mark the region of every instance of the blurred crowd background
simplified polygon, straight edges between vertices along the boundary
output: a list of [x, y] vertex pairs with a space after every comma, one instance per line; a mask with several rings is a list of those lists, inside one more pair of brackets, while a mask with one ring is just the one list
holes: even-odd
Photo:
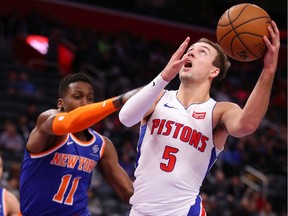
[[[39, 113], [50, 108], [56, 108], [58, 95], [58, 84], [62, 77], [69, 73], [83, 72], [89, 74], [95, 82], [96, 101], [117, 95], [131, 89], [146, 84], [162, 70], [178, 46], [186, 36], [208, 37], [214, 39], [217, 22], [224, 11], [233, 5], [242, 2], [234, 0], [204, 0], [197, 2], [193, 1], [159, 0], [126, 0], [38, 1], [28, 0], [24, 1], [11, 0], [0, 2], [0, 146], [4, 161], [4, 172], [0, 184], [9, 189], [19, 198], [19, 174], [26, 141]], [[207, 212], [209, 216], [287, 216], [287, 2], [281, 0], [275, 1], [249, 1], [264, 8], [277, 23], [281, 32], [281, 47], [280, 58], [268, 112], [258, 130], [252, 135], [239, 139], [229, 138], [224, 151], [205, 180], [201, 192]], [[262, 69], [262, 60], [246, 63], [232, 61], [232, 67], [224, 80], [212, 90], [211, 94], [218, 101], [233, 101], [243, 107]], [[118, 120], [118, 113], [114, 113], [93, 128], [113, 140], [118, 152], [120, 162], [133, 181], [134, 164], [139, 125], [129, 128], [124, 127]], [[122, 203], [96, 170], [93, 175], [91, 187], [89, 191], [89, 207], [93, 216], [127, 216], [130, 208]], [[167, 86], [171, 89], [175, 89], [180, 82], [176, 79]], [[105, 14], [104, 18], [94, 17], [95, 14]], [[150, 30], [156, 22], [158, 28]], [[194, 35], [184, 35], [188, 32]], [[143, 20], [150, 23], [143, 24]]]

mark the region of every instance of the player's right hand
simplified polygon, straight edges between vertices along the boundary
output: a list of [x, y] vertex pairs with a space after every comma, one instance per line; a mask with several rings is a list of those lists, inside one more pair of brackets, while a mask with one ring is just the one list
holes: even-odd
[[179, 72], [184, 63], [187, 61], [188, 57], [187, 55], [184, 55], [190, 40], [190, 37], [187, 37], [183, 42], [172, 56], [165, 68], [162, 70], [161, 75], [164, 80], [168, 82], [175, 78], [175, 77]]

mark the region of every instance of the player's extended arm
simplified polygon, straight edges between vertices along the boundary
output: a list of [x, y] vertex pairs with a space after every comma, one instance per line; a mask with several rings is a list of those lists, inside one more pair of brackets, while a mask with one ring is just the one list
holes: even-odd
[[116, 111], [121, 108], [126, 101], [141, 89], [141, 87], [127, 92], [120, 95], [116, 97], [111, 98], [101, 102], [95, 103], [80, 107], [68, 113], [63, 112], [59, 113], [54, 117], [52, 125], [52, 130], [54, 134], [58, 135], [62, 135], [68, 133], [72, 133], [80, 131], [85, 129], [100, 121], [112, 113]]
[[79, 107], [75, 109], [70, 112], [61, 112], [56, 115], [53, 120], [52, 126], [52, 130], [54, 134], [59, 135], [70, 133], [78, 132], [87, 128], [98, 122], [110, 114], [119, 109], [114, 106], [113, 102], [115, 98], [111, 98], [104, 101], [83, 106]]
[[[51, 136], [56, 135], [60, 136], [68, 133], [72, 133], [81, 131], [97, 123], [110, 114], [118, 110], [131, 96], [137, 92], [141, 88], [137, 88], [116, 97], [108, 99], [104, 101], [83, 106], [79, 107], [75, 109], [70, 112], [61, 112], [56, 109], [51, 109], [44, 112], [40, 114], [37, 120], [37, 125], [32, 131], [29, 137], [27, 144], [27, 148], [30, 152], [37, 153], [41, 152], [45, 149], [50, 148], [44, 145], [50, 142], [46, 142]], [[39, 144], [39, 140], [41, 140], [43, 144]]]
[[133, 188], [133, 184], [127, 173], [125, 171], [120, 165], [118, 161], [118, 157], [117, 153], [113, 144], [108, 138], [104, 137], [103, 137], [105, 141], [105, 147], [103, 155], [99, 162], [97, 166], [99, 169], [102, 175], [105, 179], [112, 187], [120, 198], [127, 204], [129, 204], [129, 200], [131, 196], [132, 196], [134, 191]]
[[229, 134], [233, 136], [239, 137], [247, 135], [253, 133], [257, 129], [265, 114], [268, 108], [273, 82], [277, 68], [279, 48], [280, 48], [280, 38], [279, 31], [275, 22], [272, 20], [272, 28], [268, 27], [269, 32], [271, 37], [271, 43], [265, 35], [263, 38], [266, 44], [268, 49], [264, 57], [264, 66], [260, 76], [243, 109], [235, 108], [227, 112], [224, 112], [222, 120], [226, 127]]
[[188, 36], [183, 43], [179, 47], [176, 52], [172, 55], [171, 59], [161, 73], [152, 81], [131, 98], [127, 102], [122, 108], [119, 113], [119, 118], [122, 124], [128, 127], [130, 127], [140, 122], [142, 118], [149, 114], [149, 111], [155, 102], [157, 98], [166, 86], [171, 80], [175, 78], [183, 64], [187, 59], [187, 55], [183, 56], [184, 53], [188, 45], [190, 39]]

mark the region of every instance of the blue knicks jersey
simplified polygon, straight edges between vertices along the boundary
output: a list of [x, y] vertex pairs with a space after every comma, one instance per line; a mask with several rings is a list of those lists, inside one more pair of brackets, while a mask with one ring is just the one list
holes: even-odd
[[0, 187], [0, 216], [6, 216], [6, 210], [5, 195], [5, 189]]
[[86, 216], [90, 215], [88, 208], [88, 201], [87, 194], [90, 184], [92, 173], [97, 163], [100, 159], [104, 151], [105, 143], [101, 135], [90, 129], [88, 130], [93, 137], [89, 142], [83, 142], [79, 140], [72, 134], [68, 134], [64, 141], [63, 141], [53, 148], [45, 152], [38, 154], [31, 154], [25, 150], [24, 159], [22, 165], [20, 179], [20, 209], [23, 216], [34, 216], [39, 215], [44, 216], [48, 215], [57, 216]]

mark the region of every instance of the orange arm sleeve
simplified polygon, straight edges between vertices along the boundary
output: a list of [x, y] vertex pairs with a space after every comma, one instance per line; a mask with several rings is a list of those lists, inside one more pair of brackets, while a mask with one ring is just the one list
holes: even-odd
[[113, 104], [114, 97], [101, 102], [95, 103], [80, 107], [70, 112], [66, 113], [65, 112], [57, 114], [54, 119], [52, 124], [52, 128], [53, 132], [57, 135], [65, 135], [63, 134], [78, 132], [90, 127], [104, 118], [110, 114], [118, 110]]

